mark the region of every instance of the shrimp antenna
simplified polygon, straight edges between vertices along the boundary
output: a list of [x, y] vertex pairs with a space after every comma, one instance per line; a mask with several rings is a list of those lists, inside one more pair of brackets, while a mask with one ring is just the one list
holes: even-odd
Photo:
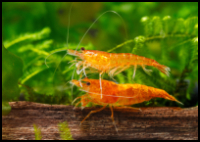
[[[73, 99], [73, 90], [74, 84], [72, 84], [71, 87], [72, 101]], [[75, 68], [76, 69], [75, 67], [72, 74], [71, 80], [73, 80], [75, 72]]]
[[73, 3], [72, 1], [72, 5], [71, 3], [69, 14], [68, 17], [68, 21], [67, 34], [67, 50], [68, 48], [68, 43], [69, 37], [69, 33], [70, 19], [71, 11]]
[[[137, 95], [133, 97], [129, 97], [121, 96], [117, 96], [106, 94], [102, 94], [104, 96], [107, 96], [119, 98], [135, 98], [139, 95]], [[78, 90], [88, 93], [90, 93], [95, 94], [100, 96], [101, 94], [99, 93], [92, 92], [81, 89]]]
[[[67, 48], [68, 50], [68, 46], [69, 32], [70, 18], [72, 6], [73, 5], [73, 1], [70, 7], [68, 18], [68, 22], [67, 33]], [[65, 49], [63, 50], [56, 51], [48, 55], [45, 59], [45, 64], [49, 69], [49, 67], [46, 62], [47, 58], [53, 54], [59, 52], [66, 51], [66, 53], [61, 60], [56, 69], [57, 71], [58, 66], [59, 66], [63, 59], [67, 54], [67, 50]], [[55, 72], [54, 71], [54, 73], [55, 73]]]
[[56, 51], [48, 55], [45, 59], [45, 64], [49, 69], [49, 67], [46, 62], [46, 59], [53, 54], [59, 52], [66, 51], [66, 49], [62, 50]]
[[[45, 58], [45, 63], [47, 67], [48, 67], [46, 63], [46, 59], [51, 55], [58, 52], [65, 51], [66, 51], [66, 54], [64, 55], [59, 63], [56, 68], [54, 72], [53, 77], [54, 79], [54, 76], [60, 64], [64, 58], [67, 54], [67, 50], [65, 49], [66, 50], [62, 50], [56, 51], [52, 53]], [[72, 6], [74, 4], [72, 3], [70, 7], [68, 18], [68, 22], [67, 35], [67, 48], [68, 50], [68, 46], [69, 32], [70, 18]]]
[[81, 43], [83, 39], [91, 28], [98, 20], [100, 18], [105, 14], [110, 12], [115, 14], [120, 17], [123, 22], [126, 35], [126, 39], [128, 37], [127, 34], [127, 32], [124, 20], [123, 19], [120, 15], [120, 13], [119, 15], [116, 11], [112, 11], [111, 10], [107, 11], [103, 13], [97, 18], [96, 19], [90, 26], [85, 33], [81, 39], [79, 43], [76, 48], [77, 51], [77, 49]]
[[[110, 12], [115, 14], [120, 17], [123, 22], [126, 35], [127, 38], [128, 36], [127, 37], [128, 33], [127, 35], [126, 25], [123, 19], [120, 15], [120, 13], [119, 15], [116, 11], [112, 11], [110, 10], [108, 11], [107, 11], [103, 13], [98, 17], [95, 19], [95, 20], [90, 26], [84, 34], [81, 39], [79, 43], [76, 48], [76, 52], [77, 50], [77, 49], [86, 35], [92, 27], [99, 19], [100, 18], [105, 14]], [[73, 81], [74, 73], [73, 71], [72, 79]], [[71, 93], [73, 93], [73, 85], [72, 88]], [[68, 41], [68, 35], [67, 37], [67, 43]], [[68, 33], [69, 35], [69, 32]]]

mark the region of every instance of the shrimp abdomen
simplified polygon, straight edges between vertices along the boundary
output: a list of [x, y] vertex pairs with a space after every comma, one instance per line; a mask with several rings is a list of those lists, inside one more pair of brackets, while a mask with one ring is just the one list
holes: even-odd
[[109, 53], [111, 54], [110, 57], [111, 62], [110, 67], [111, 65], [113, 69], [115, 67], [119, 67], [119, 66], [123, 68], [123, 67], [128, 66], [130, 67], [132, 64], [132, 66], [137, 65], [146, 66], [144, 65], [153, 66], [159, 69], [160, 71], [169, 76], [169, 74], [170, 68], [166, 66], [162, 65], [155, 61], [155, 60], [144, 57], [129, 53], [118, 53], [120, 54], [114, 53]]
[[155, 87], [150, 87], [145, 85], [135, 84], [121, 84], [120, 86], [121, 90], [119, 92], [118, 96], [122, 96], [124, 97], [120, 97], [118, 101], [117, 100], [117, 105], [121, 106], [126, 105], [131, 105], [141, 103], [145, 101], [148, 101], [152, 99], [153, 98], [162, 98], [167, 99], [173, 101], [175, 101], [181, 104], [183, 104], [182, 103], [172, 96], [170, 95], [165, 91], [161, 89], [153, 88]]
[[176, 99], [176, 98], [171, 95], [168, 94], [165, 90], [154, 88], [153, 92], [152, 93], [152, 97], [154, 97], [163, 98], [168, 100], [175, 101], [178, 103], [179, 103], [183, 105], [183, 103], [182, 103]]

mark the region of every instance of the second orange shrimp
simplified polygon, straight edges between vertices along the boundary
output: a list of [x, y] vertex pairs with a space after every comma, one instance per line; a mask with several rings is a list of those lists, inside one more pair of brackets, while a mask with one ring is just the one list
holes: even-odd
[[[166, 91], [152, 87], [146, 86], [147, 85], [133, 84], [117, 84], [111, 81], [103, 80], [102, 81], [102, 99], [99, 98], [99, 95], [101, 95], [101, 91], [99, 87], [99, 80], [95, 79], [88, 79], [86, 78], [82, 80], [82, 85], [79, 84], [81, 83], [77, 80], [72, 80], [71, 83], [79, 87], [81, 87], [82, 91], [86, 91], [86, 94], [80, 97], [77, 97], [73, 102], [80, 98], [81, 100], [74, 106], [76, 106], [81, 103], [82, 107], [84, 107], [90, 102], [96, 104], [104, 106], [98, 110], [92, 111], [80, 122], [83, 123], [90, 115], [90, 114], [98, 112], [104, 109], [107, 105], [110, 107], [111, 111], [111, 116], [114, 126], [115, 124], [114, 120], [113, 107], [120, 107], [127, 107], [134, 104], [142, 103], [142, 102], [151, 100], [153, 98], [162, 98], [177, 102], [181, 104], [183, 104], [182, 103], [172, 96], [167, 93]], [[139, 108], [131, 108], [134, 109], [140, 110]]]
[[[91, 50], [86, 50], [82, 47], [80, 52], [75, 50], [68, 49], [68, 54], [76, 56], [80, 58], [81, 60], [76, 63], [77, 70], [77, 74], [80, 74], [82, 71], [87, 78], [86, 74], [85, 69], [89, 67], [95, 68], [96, 69], [100, 72], [99, 74], [99, 78], [101, 93], [102, 94], [102, 90], [101, 75], [104, 73], [108, 73], [109, 76], [112, 77], [129, 68], [132, 66], [134, 66], [133, 78], [135, 77], [137, 66], [140, 65], [146, 73], [147, 72], [151, 72], [151, 70], [146, 69], [145, 66], [153, 66], [157, 68], [162, 72], [167, 75], [169, 75], [170, 68], [166, 66], [160, 64], [154, 60], [140, 56], [128, 53], [109, 53], [101, 51]], [[83, 67], [82, 68], [82, 69], [79, 68]], [[101, 96], [102, 99], [102, 95]]]

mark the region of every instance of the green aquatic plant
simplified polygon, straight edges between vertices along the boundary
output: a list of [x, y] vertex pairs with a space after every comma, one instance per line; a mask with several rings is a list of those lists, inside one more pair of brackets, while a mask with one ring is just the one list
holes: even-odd
[[[113, 48], [109, 52], [113, 51], [118, 48], [123, 48], [123, 45], [131, 43], [134, 43], [132, 53], [135, 54], [153, 59], [162, 64], [170, 67], [171, 71], [169, 78], [153, 68], [150, 68], [155, 71], [153, 71], [150, 75], [141, 70], [139, 72], [136, 76], [135, 82], [152, 86], [163, 89], [172, 94], [178, 97], [186, 106], [189, 105], [184, 98], [190, 99], [189, 95], [194, 87], [194, 85], [198, 80], [198, 17], [192, 17], [185, 20], [181, 18], [177, 19], [174, 19], [169, 16], [166, 16], [162, 18], [156, 16], [152, 18], [147, 17], [143, 17], [141, 20], [144, 26], [145, 35], [136, 37], [132, 40], [127, 41]], [[118, 78], [122, 78], [123, 76], [118, 75]], [[125, 74], [130, 74], [128, 70]]]
[[42, 139], [41, 130], [42, 129], [38, 128], [38, 126], [34, 124], [33, 124], [35, 136], [35, 140], [41, 140]]
[[18, 81], [19, 79], [22, 75], [22, 70], [23, 64], [21, 59], [17, 56], [10, 52], [6, 49], [5, 48], [2, 43], [2, 115], [4, 115], [8, 114], [11, 110], [11, 108], [8, 103], [10, 101], [16, 101], [19, 96], [20, 92], [20, 90], [18, 86]]
[[64, 140], [73, 140], [70, 130], [68, 126], [68, 123], [66, 122], [61, 122], [63, 123], [59, 123], [58, 126], [60, 134], [61, 139]]

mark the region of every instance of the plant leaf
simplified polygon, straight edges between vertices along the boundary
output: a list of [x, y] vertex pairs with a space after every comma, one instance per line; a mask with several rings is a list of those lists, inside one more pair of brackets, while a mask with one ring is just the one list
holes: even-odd
[[9, 102], [2, 102], [2, 117], [4, 115], [8, 115], [10, 113], [11, 109], [11, 106], [7, 103]]
[[2, 44], [2, 114], [4, 113], [3, 110], [4, 111], [3, 107], [3, 103], [5, 104], [6, 102], [7, 106], [6, 104], [6, 109], [8, 105], [7, 102], [15, 99], [19, 97], [20, 93], [20, 91], [18, 87], [18, 78], [22, 76], [22, 72], [23, 64], [21, 59], [7, 50]]

